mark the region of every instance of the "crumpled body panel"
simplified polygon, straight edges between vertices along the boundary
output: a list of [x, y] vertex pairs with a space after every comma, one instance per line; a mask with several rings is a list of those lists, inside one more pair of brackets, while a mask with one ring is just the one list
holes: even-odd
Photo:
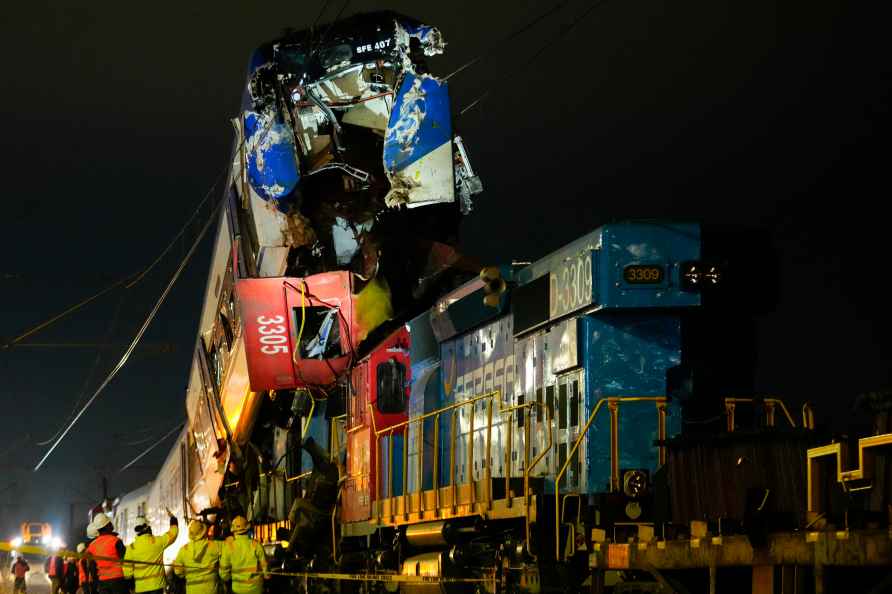
[[454, 200], [454, 184], [451, 118], [448, 89], [446, 83], [432, 77], [407, 73], [404, 77], [392, 109], [384, 143], [384, 166], [392, 187], [385, 200], [388, 206], [404, 204], [410, 207]]

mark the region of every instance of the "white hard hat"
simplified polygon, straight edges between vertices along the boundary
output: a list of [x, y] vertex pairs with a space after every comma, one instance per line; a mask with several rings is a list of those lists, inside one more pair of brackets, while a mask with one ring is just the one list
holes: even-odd
[[97, 532], [101, 529], [112, 524], [111, 519], [105, 514], [100, 512], [94, 516], [92, 526]]
[[138, 516], [135, 521], [134, 527], [148, 526], [148, 520], [143, 516]]
[[87, 526], [86, 533], [88, 539], [94, 539], [98, 536], [98, 532], [92, 524], [91, 524]]

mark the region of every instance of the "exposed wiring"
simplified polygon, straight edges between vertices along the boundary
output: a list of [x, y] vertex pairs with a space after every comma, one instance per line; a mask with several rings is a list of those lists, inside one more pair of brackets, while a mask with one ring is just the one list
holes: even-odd
[[140, 341], [184, 269], [191, 259], [208, 230], [216, 219], [215, 215], [226, 201], [221, 199], [208, 218], [203, 227], [193, 242], [189, 250], [177, 268], [151, 311], [120, 360], [69, 424], [34, 468], [34, 471], [38, 471], [53, 452], [105, 388], [124, 366]]

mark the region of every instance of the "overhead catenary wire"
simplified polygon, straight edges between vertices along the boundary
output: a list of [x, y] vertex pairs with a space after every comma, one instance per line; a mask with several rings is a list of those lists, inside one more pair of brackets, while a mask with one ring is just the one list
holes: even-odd
[[442, 79], [447, 81], [456, 75], [476, 64], [495, 53], [509, 42], [513, 40], [529, 30], [553, 14], [559, 11], [568, 4], [569, 0], [565, 0], [554, 5], [544, 12], [535, 17], [494, 44], [465, 63]]
[[181, 422], [169, 431], [152, 445], [120, 469], [119, 472], [125, 471], [149, 453], [155, 448], [162, 443], [178, 430], [182, 429], [185, 423]]
[[[78, 397], [64, 423], [61, 424], [55, 434], [51, 437], [43, 441], [35, 442], [39, 446], [44, 446], [48, 445], [57, 438], [63, 429], [66, 423], [68, 423], [76, 412], [88, 392], [89, 387], [102, 359], [103, 349], [99, 349], [89, 371], [85, 378], [80, 391]], [[120, 313], [125, 299], [126, 293], [121, 295], [110, 322], [102, 344], [108, 345], [118, 321]]]
[[544, 44], [529, 58], [524, 63], [521, 67], [508, 73], [497, 79], [495, 84], [491, 85], [484, 92], [471, 102], [459, 112], [459, 116], [463, 115], [468, 111], [483, 101], [491, 94], [493, 87], [510, 79], [526, 71], [542, 54], [560, 41], [575, 28], [596, 9], [605, 5], [610, 0], [598, 0], [594, 2], [574, 20], [570, 24], [560, 27], [559, 31]]
[[215, 215], [225, 203], [225, 199], [221, 199], [214, 208], [204, 225], [193, 242], [189, 250], [175, 271], [149, 314], [119, 361], [102, 382], [91, 397], [72, 420], [68, 424], [65, 429], [34, 468], [35, 472], [39, 470], [83, 415], [125, 364], [140, 341], [173, 287], [175, 283], [188, 263], [212, 224], [216, 219]]
[[139, 273], [128, 276], [119, 280], [87, 298], [67, 308], [60, 313], [41, 323], [29, 329], [3, 344], [0, 349], [7, 349], [42, 330], [73, 313], [104, 295], [137, 277]]
[[69, 307], [45, 321], [32, 327], [4, 343], [0, 346], [0, 350], [7, 349], [43, 330], [60, 320], [65, 318], [122, 285], [128, 290], [137, 284], [164, 258], [177, 243], [200, 213], [202, 208], [213, 193], [226, 172], [224, 171], [217, 179], [200, 202], [190, 217], [159, 255], [143, 270], [120, 279], [102, 289], [96, 293]]
[[217, 178], [208, 190], [191, 215], [176, 234], [158, 256], [132, 281], [127, 284], [126, 288], [130, 288], [142, 280], [171, 250], [190, 227], [193, 222], [198, 216], [202, 209], [214, 192], [222, 179], [228, 173], [224, 170]]

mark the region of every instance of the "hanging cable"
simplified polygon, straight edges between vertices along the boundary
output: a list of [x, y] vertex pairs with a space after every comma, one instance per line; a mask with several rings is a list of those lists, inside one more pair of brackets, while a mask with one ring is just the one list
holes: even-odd
[[[562, 26], [557, 33], [543, 45], [519, 68], [497, 79], [496, 84], [502, 83], [524, 72], [546, 51], [560, 41], [597, 8], [606, 4], [610, 0], [600, 0], [593, 3], [569, 25]], [[492, 88], [497, 85], [491, 85], [488, 89], [460, 111], [459, 116], [464, 114], [471, 109], [486, 99], [491, 94]]]
[[225, 174], [225, 171], [216, 180], [188, 220], [170, 242], [147, 268], [139, 272], [120, 279], [91, 296], [73, 305], [47, 320], [29, 329], [0, 346], [0, 350], [7, 349], [77, 311], [113, 290], [123, 285], [125, 289], [130, 289], [143, 279], [169, 252], [176, 244], [180, 237], [189, 229], [191, 224], [200, 213], [201, 209], [210, 197]]
[[121, 468], [118, 472], [123, 472], [129, 468], [149, 453], [173, 434], [184, 426], [184, 422], [177, 425], [152, 445], [141, 453], [135, 458]]
[[134, 280], [127, 284], [125, 288], [130, 288], [140, 281], [163, 259], [190, 227], [192, 223], [198, 216], [202, 208], [216, 189], [220, 182], [226, 174], [228, 170], [224, 170], [216, 179], [203, 198], [196, 207], [194, 211], [181, 228], [177, 234], [173, 237], [169, 243], [149, 266], [136, 276]]
[[563, 8], [569, 2], [566, 0], [560, 2], [531, 20], [518, 29], [510, 33], [505, 37], [462, 65], [451, 73], [442, 79], [446, 82], [455, 75], [476, 64], [505, 46], [508, 42], [512, 41], [517, 37], [528, 31], [536, 25]]
[[[84, 381], [76, 401], [72, 407], [70, 413], [53, 436], [43, 441], [36, 442], [36, 446], [44, 446], [48, 445], [57, 438], [66, 425], [75, 414], [88, 392], [89, 387], [95, 373], [98, 368], [101, 361], [104, 349], [100, 348], [97, 353], [92, 365]], [[118, 320], [119, 316], [126, 294], [124, 292], [119, 300], [111, 320], [102, 344], [107, 347], [110, 342], [111, 337]]]
[[225, 199], [221, 199], [213, 210], [184, 258], [176, 270], [151, 311], [120, 360], [77, 414], [70, 422], [62, 433], [35, 467], [33, 471], [38, 471], [53, 452], [64, 439], [73, 427], [125, 364], [140, 341], [173, 287], [176, 281], [191, 259], [208, 230], [216, 219], [215, 215], [225, 203]]
[[48, 327], [57, 321], [71, 314], [113, 290], [137, 277], [138, 273], [121, 279], [103, 289], [97, 293], [70, 307], [49, 319], [31, 328], [2, 345], [1, 349], [7, 349], [38, 332]]

